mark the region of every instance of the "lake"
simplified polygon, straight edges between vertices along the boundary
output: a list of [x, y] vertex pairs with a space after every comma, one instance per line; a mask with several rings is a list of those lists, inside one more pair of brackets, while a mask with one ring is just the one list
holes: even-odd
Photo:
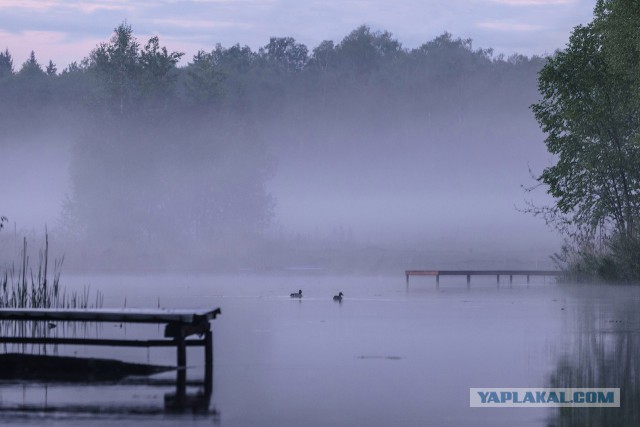
[[[468, 290], [465, 277], [443, 277], [438, 291], [433, 277], [416, 277], [407, 289], [404, 277], [377, 277], [304, 275], [291, 273], [283, 275], [205, 276], [63, 276], [61, 282], [71, 291], [87, 286], [104, 294], [104, 307], [157, 308], [222, 308], [222, 315], [212, 322], [214, 337], [214, 373], [213, 394], [198, 412], [177, 413], [167, 410], [166, 401], [172, 397], [174, 373], [162, 374], [147, 381], [130, 381], [102, 384], [75, 384], [8, 381], [0, 383], [0, 422], [8, 424], [111, 425], [141, 425], [300, 426], [408, 426], [427, 425], [524, 426], [600, 424], [639, 425], [640, 370], [637, 355], [640, 348], [640, 290], [636, 287], [561, 286], [550, 278], [514, 279], [512, 287], [503, 277], [499, 289], [494, 278], [473, 278]], [[470, 387], [553, 387], [621, 387], [622, 408], [563, 410], [544, 408], [469, 408]], [[49, 352], [89, 357], [112, 357], [131, 362], [175, 365], [175, 349], [135, 349], [65, 346]], [[73, 334], [149, 338], [164, 333], [161, 327], [109, 325], [81, 328]], [[187, 379], [202, 379], [204, 356], [201, 348], [189, 348]], [[190, 384], [187, 393], [199, 396], [199, 384]], [[342, 303], [334, 302], [331, 297], [341, 291], [345, 295]], [[288, 297], [299, 289], [304, 292], [302, 300]]]

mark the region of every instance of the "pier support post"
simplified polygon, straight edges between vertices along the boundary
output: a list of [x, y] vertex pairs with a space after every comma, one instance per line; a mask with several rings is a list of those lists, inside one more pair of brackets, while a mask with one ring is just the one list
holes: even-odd
[[213, 346], [212, 331], [208, 330], [205, 334], [204, 338], [205, 346], [205, 393], [209, 395], [212, 393], [213, 379]]
[[185, 338], [181, 331], [175, 338], [177, 350], [177, 388], [178, 392], [177, 397], [181, 398], [182, 393], [186, 392], [186, 349]]
[[530, 275], [527, 275], [527, 285], [529, 285], [530, 279]]
[[501, 275], [497, 274], [497, 288], [501, 287], [500, 286], [500, 276]]
[[438, 273], [436, 276], [436, 288], [439, 289], [439, 284], [440, 276]]
[[470, 286], [470, 279], [471, 275], [469, 274], [467, 274], [467, 287], [469, 290]]

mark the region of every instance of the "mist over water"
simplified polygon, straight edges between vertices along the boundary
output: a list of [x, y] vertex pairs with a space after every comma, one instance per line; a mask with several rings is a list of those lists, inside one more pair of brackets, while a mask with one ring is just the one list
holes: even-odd
[[[403, 129], [386, 129], [376, 132], [369, 130], [379, 124], [374, 121], [355, 126], [338, 137], [340, 143], [334, 143], [333, 129], [319, 131], [319, 140], [312, 149], [289, 150], [279, 155], [278, 172], [270, 185], [279, 202], [276, 207], [277, 217], [283, 227], [302, 233], [315, 233], [328, 235], [341, 229], [361, 238], [379, 241], [408, 240], [412, 243], [421, 239], [423, 244], [435, 239], [477, 246], [476, 238], [485, 244], [491, 238], [500, 240], [499, 244], [516, 244], [508, 238], [515, 232], [539, 244], [553, 241], [549, 234], [539, 233], [544, 226], [517, 211], [526, 197], [520, 185], [531, 185], [528, 167], [540, 167], [548, 157], [536, 142], [542, 136], [529, 116], [524, 99], [516, 116], [506, 109], [483, 119], [482, 104], [469, 109], [461, 119], [443, 114], [430, 126], [422, 124], [423, 117], [402, 117], [407, 123]], [[432, 126], [442, 126], [438, 132]], [[344, 121], [350, 121], [347, 112]]]
[[[35, 58], [2, 84], [7, 96], [2, 106], [7, 127], [2, 143], [1, 194], [8, 203], [1, 213], [9, 217], [8, 230], [42, 232], [45, 224], [66, 257], [68, 268], [77, 270], [144, 271], [280, 269], [303, 265], [332, 272], [387, 271], [426, 267], [550, 267], [548, 258], [560, 242], [541, 220], [519, 211], [531, 197], [538, 205], [550, 202], [544, 191], [527, 195], [523, 190], [550, 160], [529, 106], [537, 100], [536, 75], [544, 61], [539, 57], [503, 57], [446, 34], [409, 51], [390, 35], [361, 26], [342, 40], [308, 48], [289, 38], [274, 38], [259, 53], [238, 45], [200, 53], [187, 66], [156, 75], [148, 65], [134, 71], [150, 82], [127, 76], [115, 87], [97, 46], [85, 66], [76, 64], [58, 75], [44, 75]], [[21, 84], [34, 89], [20, 96]], [[164, 60], [160, 52], [140, 51]]]

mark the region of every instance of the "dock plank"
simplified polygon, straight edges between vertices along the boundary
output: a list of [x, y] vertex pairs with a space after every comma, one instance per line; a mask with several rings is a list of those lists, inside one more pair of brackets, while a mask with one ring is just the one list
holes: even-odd
[[114, 322], [139, 323], [198, 323], [215, 319], [221, 312], [219, 308], [211, 310], [185, 310], [151, 309], [10, 309], [0, 309], [0, 320], [62, 321]]

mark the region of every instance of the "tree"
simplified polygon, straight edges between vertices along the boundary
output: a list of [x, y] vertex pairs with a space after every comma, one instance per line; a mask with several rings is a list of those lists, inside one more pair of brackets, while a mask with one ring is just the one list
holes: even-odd
[[557, 155], [557, 163], [545, 169], [537, 180], [549, 186], [549, 192], [557, 201], [557, 207], [562, 214], [569, 215], [572, 224], [593, 231], [600, 225], [613, 226], [613, 231], [623, 233], [629, 237], [635, 236], [635, 219], [639, 212], [640, 175], [638, 167], [640, 160], [640, 111], [629, 94], [638, 94], [638, 89], [613, 66], [605, 48], [607, 35], [602, 20], [606, 19], [605, 2], [599, 1], [596, 20], [585, 26], [579, 26], [573, 31], [567, 48], [551, 57], [540, 73], [538, 86], [543, 99], [532, 107], [536, 118], [547, 136], [545, 142], [550, 153]]
[[0, 53], [0, 79], [3, 79], [13, 75], [14, 74], [13, 63], [12, 57], [8, 49], [5, 49], [5, 51]]
[[[166, 108], [169, 94], [173, 94], [177, 75], [175, 70], [177, 63], [184, 53], [174, 52], [169, 53], [166, 47], [160, 47], [158, 36], [152, 37], [142, 49], [133, 34], [132, 27], [125, 22], [114, 29], [114, 33], [109, 43], [101, 43], [90, 54], [90, 69], [96, 74], [102, 92], [97, 95], [109, 108], [120, 116], [124, 116], [132, 113]], [[146, 102], [148, 109], [140, 108]]]
[[34, 51], [31, 51], [29, 59], [23, 63], [18, 75], [24, 77], [30, 78], [43, 76], [45, 73], [40, 65], [36, 59]]
[[239, 245], [258, 234], [268, 220], [271, 210], [271, 200], [264, 185], [270, 171], [263, 141], [257, 126], [216, 101], [222, 92], [219, 86], [226, 70], [240, 69], [251, 64], [252, 54], [248, 48], [217, 49], [210, 53], [200, 51], [188, 66], [178, 71], [176, 65], [183, 53], [169, 52], [154, 36], [141, 48], [128, 25], [122, 23], [109, 41], [101, 44], [92, 52], [88, 70], [73, 64], [59, 76], [59, 80], [74, 79], [78, 82], [88, 73], [100, 90], [94, 91], [97, 109], [92, 109], [83, 133], [74, 147], [70, 170], [73, 191], [64, 208], [65, 224], [79, 239], [89, 242], [103, 242], [105, 247], [117, 248], [114, 256], [124, 259], [134, 254], [157, 254], [156, 262], [196, 246], [204, 252], [223, 249], [230, 240]]
[[36, 110], [32, 107], [44, 108], [47, 103], [51, 100], [51, 92], [46, 78], [46, 74], [42, 67], [36, 59], [34, 51], [31, 51], [30, 56], [22, 65], [16, 76], [14, 91], [15, 103], [26, 108]]
[[347, 67], [355, 70], [356, 75], [369, 74], [385, 62], [390, 62], [403, 53], [401, 44], [396, 40], [392, 38], [392, 34], [386, 31], [382, 32], [373, 31], [367, 26], [363, 25], [353, 31], [340, 42], [336, 49]]
[[214, 50], [209, 53], [202, 51], [195, 56], [193, 62], [186, 67], [184, 75], [184, 81], [187, 94], [188, 102], [198, 104], [215, 102], [219, 107], [223, 102], [226, 108], [243, 110], [247, 108], [247, 100], [255, 97], [255, 90], [261, 86], [261, 82], [268, 78], [264, 76], [264, 70], [259, 67], [260, 63], [258, 55], [247, 46], [234, 45], [228, 48], [223, 47], [218, 43]]
[[177, 78], [176, 65], [180, 59], [184, 54], [180, 52], [168, 52], [166, 47], [160, 47], [158, 37], [154, 35], [147, 43], [140, 53], [139, 59], [140, 69], [140, 80], [141, 92], [146, 103], [155, 108], [165, 109], [174, 91]]
[[[491, 63], [492, 49], [481, 49], [473, 50], [472, 39], [454, 39], [450, 33], [446, 32], [432, 40], [422, 45], [417, 49], [412, 52], [412, 56], [429, 71], [435, 74], [436, 78], [455, 78], [456, 74], [469, 73], [467, 74], [477, 73], [481, 67]], [[520, 61], [526, 57], [520, 56]], [[513, 63], [518, 57], [514, 56]]]
[[308, 60], [308, 49], [304, 44], [296, 43], [295, 39], [291, 37], [272, 37], [269, 42], [261, 51], [265, 58], [271, 63], [279, 66], [287, 72], [293, 72], [302, 70], [305, 66]]
[[49, 76], [55, 76], [57, 73], [57, 68], [55, 64], [54, 64], [52, 60], [50, 60], [46, 68], [46, 74]]
[[207, 53], [201, 50], [194, 55], [193, 60], [187, 67], [184, 85], [185, 85], [186, 97], [190, 103], [199, 106], [209, 104], [220, 96], [221, 92], [220, 84], [223, 78], [223, 73], [219, 70], [212, 53]]
[[312, 58], [310, 62], [314, 67], [324, 72], [326, 72], [330, 64], [332, 64], [335, 60], [335, 49], [333, 41], [325, 40], [318, 45], [312, 52]]
[[0, 115], [4, 115], [5, 111], [12, 111], [15, 107], [13, 100], [13, 95], [15, 83], [13, 80], [14, 73], [12, 56], [7, 48], [4, 52], [0, 51], [0, 91], [4, 94], [0, 98]]
[[[549, 152], [557, 157], [556, 163], [544, 169], [538, 178], [539, 182], [549, 187], [548, 191], [556, 200], [555, 212], [564, 223], [568, 224], [582, 236], [592, 236], [599, 230], [616, 239], [637, 240], [637, 221], [640, 214], [640, 92], [639, 79], [635, 72], [640, 66], [637, 43], [640, 27], [634, 24], [640, 20], [640, 9], [636, 3], [625, 0], [598, 0], [592, 23], [574, 28], [566, 49], [557, 52], [549, 59], [539, 74], [539, 90], [543, 98], [531, 107], [546, 137], [545, 143]], [[634, 247], [638, 245], [623, 244], [616, 247]]]
[[125, 22], [116, 27], [109, 43], [102, 43], [90, 54], [91, 68], [96, 74], [102, 86], [103, 94], [109, 104], [121, 115], [128, 111], [138, 97], [137, 89], [135, 84], [139, 74], [139, 44], [133, 35], [131, 26]]

